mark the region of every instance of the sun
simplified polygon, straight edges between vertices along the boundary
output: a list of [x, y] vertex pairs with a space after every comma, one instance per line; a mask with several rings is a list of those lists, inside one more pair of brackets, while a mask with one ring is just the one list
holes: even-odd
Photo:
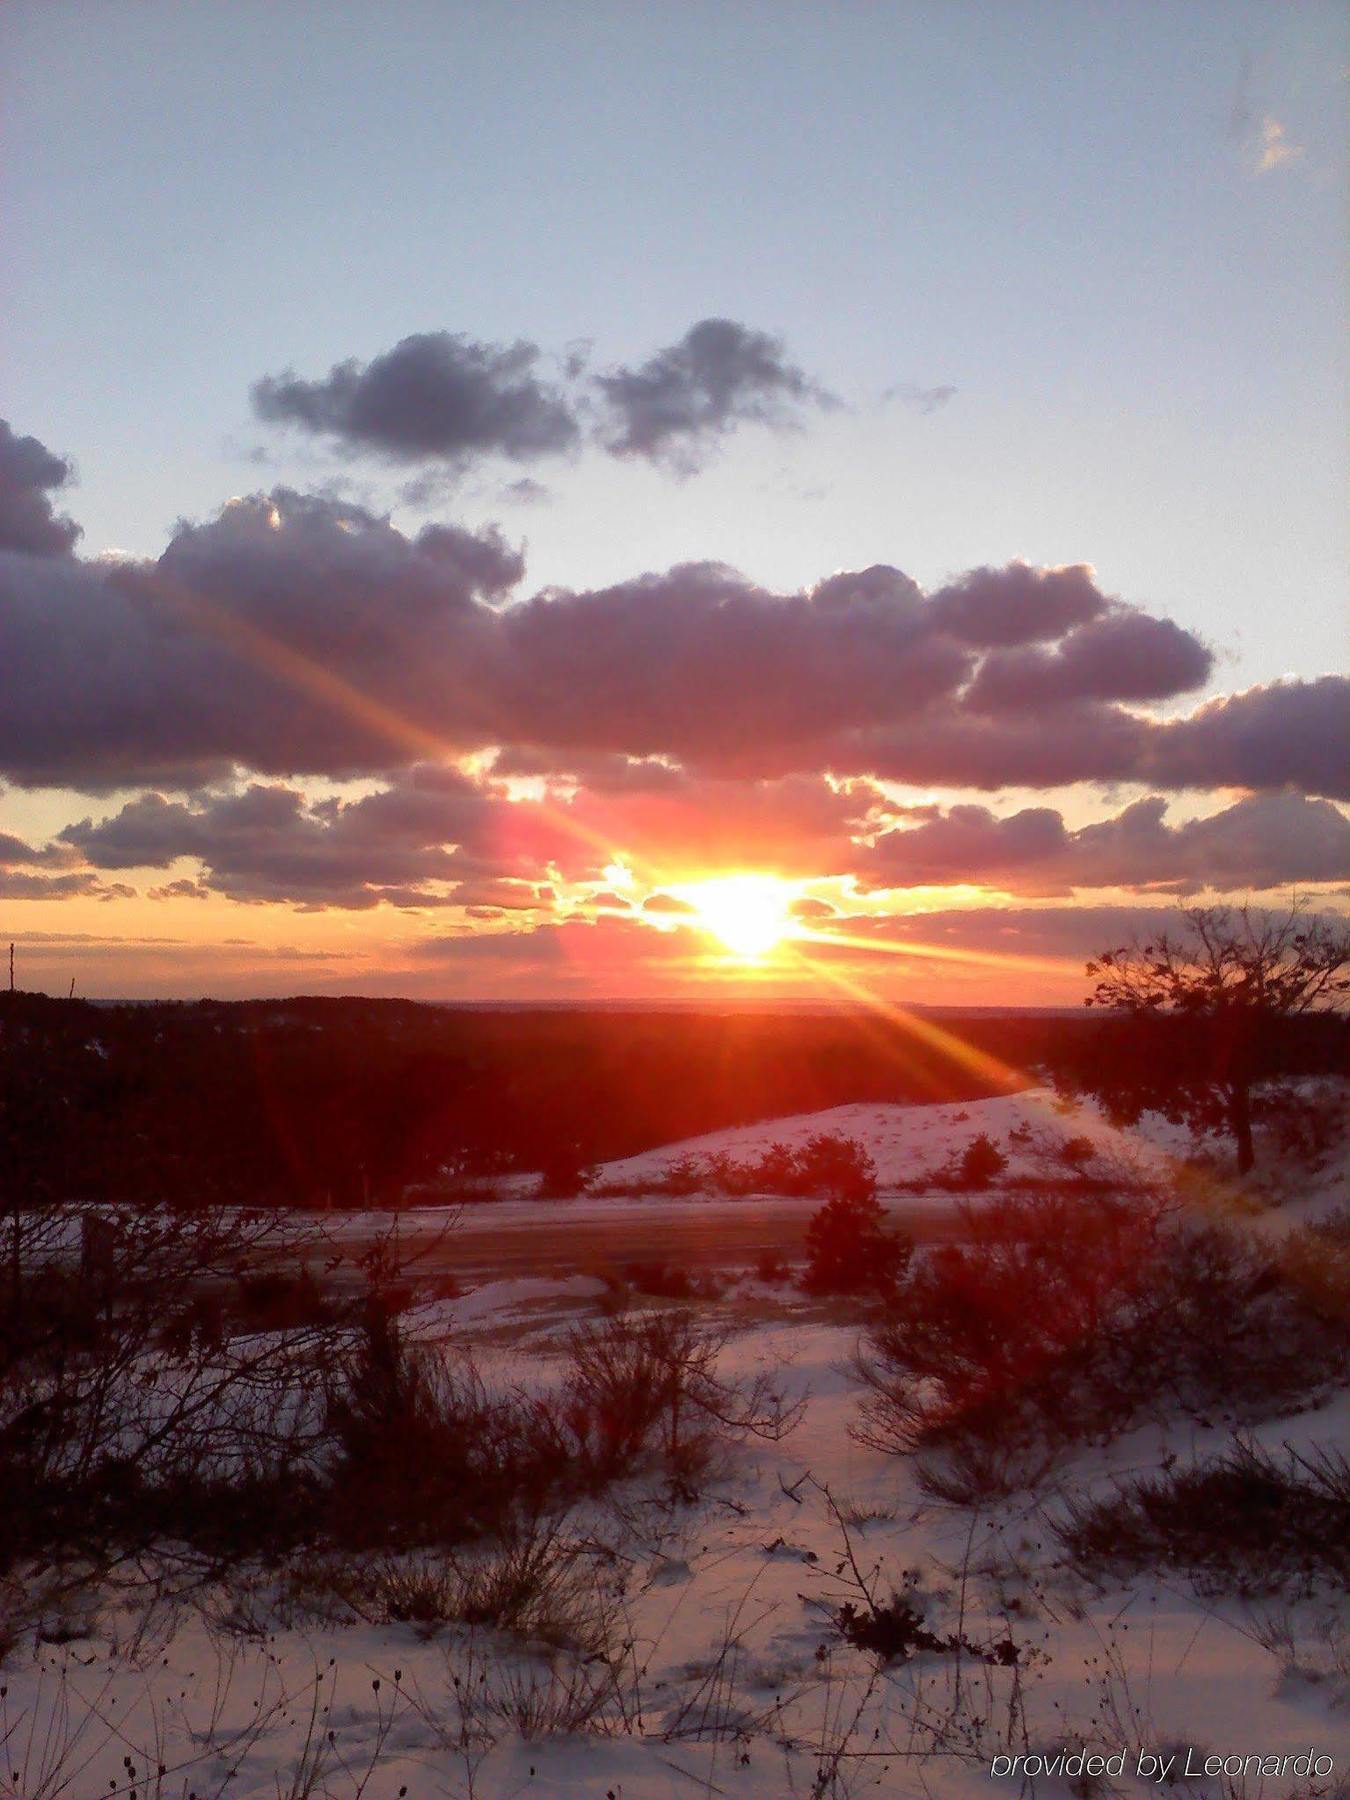
[[694, 906], [698, 925], [718, 939], [731, 953], [748, 960], [758, 959], [773, 949], [790, 931], [791, 885], [771, 875], [744, 874], [707, 880], [683, 889], [683, 896]]

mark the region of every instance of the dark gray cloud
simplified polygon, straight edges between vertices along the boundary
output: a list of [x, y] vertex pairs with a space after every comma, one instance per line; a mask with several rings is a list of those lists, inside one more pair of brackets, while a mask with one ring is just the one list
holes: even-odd
[[1237, 890], [1262, 890], [1302, 882], [1330, 882], [1350, 879], [1350, 821], [1331, 803], [1281, 793], [1250, 796], [1213, 815], [1171, 826], [1166, 821], [1167, 801], [1154, 795], [1128, 806], [1115, 816], [1071, 831], [1058, 810], [1032, 807], [1000, 818], [981, 805], [962, 805], [884, 833], [859, 856], [859, 878], [880, 887], [910, 887], [964, 882], [1024, 894], [1049, 894], [1104, 887]]
[[80, 897], [107, 899], [130, 896], [135, 891], [124, 884], [109, 884], [91, 870], [77, 866], [83, 860], [72, 847], [62, 843], [34, 846], [10, 833], [0, 832], [0, 898], [8, 900], [62, 900]]
[[40, 556], [62, 556], [70, 553], [82, 530], [72, 519], [55, 513], [52, 496], [72, 479], [71, 463], [48, 450], [35, 436], [18, 436], [6, 421], [0, 418], [0, 549]]
[[[414, 771], [398, 786], [355, 801], [310, 801], [298, 788], [254, 783], [242, 791], [182, 802], [151, 792], [137, 797], [103, 820], [86, 819], [64, 829], [60, 840], [100, 869], [165, 868], [185, 856], [201, 863], [201, 887], [240, 901], [280, 901], [302, 906], [368, 909], [384, 901], [396, 906], [446, 905], [447, 886], [468, 880], [481, 866], [469, 846], [485, 847], [491, 799], [455, 770], [431, 766]], [[156, 892], [169, 898], [172, 885]]]
[[1074, 629], [1052, 650], [1033, 644], [991, 651], [967, 695], [967, 705], [974, 711], [996, 713], [1040, 708], [1068, 701], [1097, 700], [1146, 701], [1166, 699], [1203, 686], [1214, 661], [1207, 647], [1173, 621], [1118, 606]]
[[[496, 456], [523, 463], [563, 454], [590, 436], [614, 457], [641, 458], [688, 474], [708, 458], [721, 438], [745, 422], [788, 429], [800, 420], [806, 408], [838, 404], [820, 385], [789, 360], [782, 339], [733, 320], [707, 317], [642, 363], [590, 374], [589, 347], [563, 353], [558, 381], [547, 378], [540, 348], [526, 340], [502, 346], [443, 331], [412, 334], [368, 363], [349, 358], [314, 380], [290, 370], [260, 378], [250, 392], [257, 418], [327, 439], [347, 451], [425, 467], [401, 492], [408, 504], [426, 505], [443, 497], [445, 485], [471, 463]], [[547, 492], [527, 477], [508, 491], [515, 500], [538, 500]], [[936, 388], [921, 394], [926, 411], [942, 403], [950, 391]]]
[[825, 773], [974, 788], [1132, 780], [1159, 788], [1241, 786], [1350, 797], [1350, 683], [1339, 677], [1284, 683], [1207, 703], [1188, 717], [1159, 719], [1138, 706], [1188, 692], [1212, 666], [1208, 649], [1183, 628], [1103, 596], [1086, 568], [978, 570], [927, 598], [911, 579], [887, 564], [833, 575], [804, 593], [769, 592], [719, 564], [694, 563], [590, 591], [550, 590], [513, 601], [525, 565], [498, 533], [431, 524], [413, 537], [351, 502], [278, 490], [231, 503], [212, 521], [179, 524], [159, 561], [114, 565], [0, 552], [0, 772], [25, 785], [204, 787], [246, 770], [267, 776], [385, 774], [431, 757], [500, 746], [502, 772], [573, 772], [584, 785], [674, 790], [684, 772], [757, 781]]
[[[912, 992], [916, 975], [930, 994], [951, 1000], [988, 1001], [990, 951], [999, 956], [998, 987], [1018, 1002], [1047, 998], [1047, 958], [1064, 965], [1052, 994], [1063, 1003], [1079, 1004], [1088, 990], [1082, 965], [1108, 947], [1176, 928], [1175, 907], [1145, 904], [952, 908], [911, 916], [838, 919], [841, 941], [833, 944], [828, 925], [816, 933], [808, 959], [793, 966], [789, 984], [799, 992], [812, 967], [866, 960], [872, 943], [878, 978], [891, 971]], [[592, 921], [575, 918], [490, 933], [440, 935], [422, 940], [413, 951], [416, 962], [432, 965], [445, 974], [489, 964], [494, 981], [511, 980], [525, 991], [540, 978], [583, 992], [653, 991], [669, 975], [673, 991], [686, 995], [703, 941], [695, 930], [679, 924], [659, 932], [635, 918], [601, 914]], [[839, 1004], [839, 989], [822, 978], [817, 997]], [[1019, 988], [1019, 959], [1028, 959]]]
[[1101, 616], [1110, 604], [1097, 586], [1093, 569], [1084, 564], [1055, 567], [1035, 567], [1019, 560], [1000, 568], [980, 567], [934, 592], [931, 603], [943, 627], [967, 644], [990, 649], [1050, 641]]
[[661, 349], [637, 367], [621, 367], [594, 378], [608, 416], [606, 442], [611, 454], [665, 463], [686, 472], [699, 466], [721, 438], [743, 422], [785, 426], [798, 419], [804, 407], [836, 404], [829, 395], [788, 359], [782, 339], [727, 318], [706, 318], [693, 325], [679, 342]]
[[838, 909], [825, 900], [811, 896], [801, 896], [791, 902], [788, 910], [792, 917], [810, 923], [816, 923], [838, 916]]
[[885, 729], [856, 733], [830, 750], [830, 766], [903, 782], [993, 790], [1012, 786], [1049, 787], [1080, 782], [1138, 782], [1157, 788], [1207, 790], [1234, 786], [1273, 791], [1284, 787], [1337, 800], [1350, 800], [1350, 678], [1330, 676], [1276, 683], [1206, 702], [1189, 715], [1162, 721], [1111, 703], [1070, 703], [983, 717], [959, 703]]
[[821, 766], [824, 745], [842, 731], [885, 721], [954, 694], [973, 666], [969, 652], [933, 628], [919, 605], [865, 589], [781, 595], [754, 586], [720, 564], [692, 564], [597, 591], [545, 593], [503, 612], [502, 702], [513, 736], [528, 730], [534, 742], [642, 756], [668, 754], [727, 769], [747, 767], [787, 751], [791, 767]]
[[36, 847], [10, 833], [0, 831], [0, 867], [68, 865], [72, 859], [69, 853], [56, 846]]
[[611, 994], [635, 981], [638, 991], [647, 992], [649, 982], [667, 973], [676, 979], [680, 992], [688, 996], [687, 980], [706, 944], [698, 930], [673, 918], [660, 930], [633, 915], [600, 912], [589, 918], [574, 914], [562, 920], [532, 923], [522, 928], [426, 936], [410, 949], [414, 960], [448, 970], [489, 964], [494, 983], [513, 978], [524, 987], [543, 975], [559, 987], [594, 993], [597, 981]]
[[1288, 786], [1342, 800], [1350, 800], [1350, 677], [1328, 674], [1312, 680], [1288, 680], [1259, 686], [1205, 702], [1187, 717], [1170, 720], [1148, 735], [1141, 773], [1144, 780], [1169, 787], [1238, 786], [1261, 788]]
[[[959, 960], [951, 960], [954, 952], [970, 952], [973, 977], [987, 985], [988, 973], [984, 965], [992, 951], [1005, 958], [1061, 958], [1081, 964], [1110, 948], [1137, 940], [1143, 942], [1178, 928], [1176, 904], [1126, 903], [949, 908], [916, 914], [840, 919], [848, 940], [836, 951], [841, 960], [867, 954], [866, 941], [873, 940], [877, 959], [894, 957], [893, 945], [901, 944], [915, 952], [930, 944], [940, 953], [932, 972], [941, 978], [944, 991], [959, 968]], [[822, 929], [813, 948], [813, 956], [829, 948], [828, 931]], [[1089, 990], [1085, 981], [1072, 997], [1080, 1003]], [[1036, 988], [1043, 991], [1044, 983], [1038, 975]]]
[[101, 900], [133, 897], [135, 892], [131, 886], [121, 883], [107, 884], [89, 871], [78, 871], [57, 875], [47, 875], [11, 869], [0, 869], [0, 898], [8, 900], [32, 900], [45, 901], [92, 897]]
[[837, 750], [832, 758], [835, 767], [866, 770], [881, 778], [920, 785], [967, 787], [988, 790], [1016, 787], [1046, 788], [1080, 782], [1114, 782], [1138, 778], [1154, 723], [1112, 704], [1064, 704], [1044, 712], [984, 718], [955, 703], [884, 728], [857, 734]]
[[402, 463], [433, 459], [456, 465], [495, 454], [518, 462], [561, 453], [578, 441], [579, 429], [573, 407], [564, 394], [540, 376], [540, 351], [527, 341], [501, 346], [442, 331], [411, 335], [366, 364], [352, 359], [334, 366], [324, 378], [309, 381], [290, 371], [260, 379], [251, 390], [255, 413], [266, 422], [286, 424]]
[[[837, 788], [815, 776], [767, 783], [681, 776], [676, 791], [636, 789], [511, 801], [498, 783], [476, 783], [449, 766], [429, 764], [406, 770], [388, 787], [360, 798], [312, 800], [296, 787], [261, 784], [184, 800], [143, 793], [108, 816], [72, 824], [43, 852], [12, 839], [0, 845], [0, 864], [92, 865], [100, 871], [165, 868], [187, 857], [200, 871], [152, 890], [157, 899], [212, 891], [240, 901], [277, 901], [308, 908], [476, 907], [502, 911], [548, 911], [557, 894], [539, 876], [553, 868], [567, 881], [600, 883], [612, 857], [624, 856], [647, 881], [658, 868], [698, 871], [760, 867], [806, 876], [852, 876], [866, 889], [969, 884], [1040, 897], [1101, 888], [1253, 890], [1350, 880], [1350, 823], [1334, 805], [1289, 794], [1252, 795], [1209, 817], [1169, 825], [1166, 800], [1152, 795], [1099, 822], [1071, 830], [1058, 810], [1033, 806], [1003, 817], [980, 805], [906, 808], [899, 824], [868, 840], [891, 808], [867, 782]], [[693, 909], [660, 888], [642, 904], [646, 912], [684, 914]], [[811, 901], [798, 916], [828, 919], [831, 906]], [[626, 904], [608, 893], [590, 904]]]
[[431, 525], [413, 539], [359, 507], [279, 490], [232, 503], [208, 524], [180, 524], [158, 563], [111, 566], [0, 554], [0, 765], [25, 784], [73, 783], [93, 789], [144, 783], [200, 785], [239, 765], [266, 773], [321, 772], [349, 774], [398, 766], [423, 756], [442, 728], [482, 743], [494, 724], [483, 704], [484, 661], [493, 653], [495, 608], [524, 568], [498, 534]]

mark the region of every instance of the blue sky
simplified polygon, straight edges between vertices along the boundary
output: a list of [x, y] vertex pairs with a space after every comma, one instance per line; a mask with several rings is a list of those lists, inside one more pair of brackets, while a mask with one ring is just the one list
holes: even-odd
[[[702, 480], [674, 486], [643, 471], [578, 466], [554, 478], [555, 505], [511, 508], [491, 489], [465, 493], [455, 509], [527, 532], [537, 578], [590, 583], [689, 556], [720, 556], [760, 579], [797, 586], [839, 566], [885, 557], [925, 580], [1006, 555], [1095, 562], [1108, 586], [1204, 628], [1249, 679], [1330, 665], [1343, 647], [1345, 77], [1350, 33], [1341, 7], [1304, 5], [506, 5], [103, 4], [8, 8], [5, 336], [12, 418], [77, 460], [86, 546], [156, 552], [177, 514], [206, 515], [230, 492], [311, 473], [294, 455], [259, 470], [243, 454], [265, 440], [248, 416], [248, 383], [288, 362], [308, 373], [434, 327], [555, 347], [590, 337], [602, 359], [636, 358], [712, 312], [781, 332], [798, 361], [857, 407], [796, 441], [747, 436]], [[1233, 122], [1240, 107], [1278, 119], [1301, 155], [1261, 175]], [[877, 396], [904, 383], [960, 390], [931, 417]]]
[[[210, 520], [229, 497], [280, 486], [342, 495], [412, 531], [432, 519], [501, 532], [528, 555], [523, 590], [602, 587], [687, 561], [720, 560], [781, 594], [884, 561], [931, 589], [978, 565], [1092, 563], [1101, 592], [1181, 625], [1215, 652], [1204, 694], [1341, 669], [1346, 643], [1346, 118], [1350, 17], [1341, 5], [1123, 0], [798, 4], [474, 4], [19, 0], [0, 15], [5, 142], [0, 327], [8, 420], [75, 464], [59, 503], [84, 526], [80, 555], [158, 556], [179, 519]], [[639, 363], [709, 316], [781, 336], [787, 358], [842, 404], [802, 408], [791, 430], [743, 424], [692, 475], [583, 446], [536, 468], [485, 458], [414, 505], [399, 494], [411, 472], [254, 417], [250, 384], [289, 368], [310, 379], [423, 331], [534, 342], [556, 363], [581, 343], [595, 373]], [[71, 818], [68, 788], [0, 795], [0, 826], [34, 835]], [[1195, 704], [1182, 690], [1161, 698], [1161, 717]], [[525, 473], [545, 490], [526, 500], [509, 488]]]

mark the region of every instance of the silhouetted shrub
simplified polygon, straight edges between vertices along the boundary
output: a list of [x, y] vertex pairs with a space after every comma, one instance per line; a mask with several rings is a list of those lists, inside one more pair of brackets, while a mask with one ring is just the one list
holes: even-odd
[[667, 1166], [657, 1186], [675, 1196], [710, 1190], [738, 1199], [757, 1192], [792, 1197], [840, 1197], [863, 1199], [873, 1196], [876, 1186], [875, 1166], [869, 1153], [855, 1140], [838, 1133], [816, 1133], [795, 1149], [777, 1142], [757, 1156], [737, 1158], [728, 1151], [711, 1152], [699, 1157], [687, 1154]]
[[309, 1267], [304, 1265], [299, 1271], [280, 1268], [241, 1273], [237, 1278], [237, 1315], [240, 1324], [247, 1330], [277, 1331], [335, 1323], [343, 1310], [331, 1293], [326, 1292]]
[[890, 1293], [910, 1262], [912, 1246], [908, 1240], [887, 1229], [883, 1210], [874, 1198], [842, 1194], [830, 1199], [809, 1221], [806, 1233], [807, 1262], [802, 1278], [803, 1289], [812, 1294]]
[[594, 1163], [584, 1154], [580, 1145], [573, 1141], [563, 1140], [552, 1145], [540, 1171], [538, 1195], [542, 1198], [573, 1198], [586, 1191], [596, 1173]]
[[1300, 1295], [1303, 1305], [1333, 1332], [1339, 1332], [1350, 1317], [1350, 1208], [1343, 1207], [1323, 1218], [1291, 1231], [1284, 1240], [1279, 1253], [1282, 1280]]
[[987, 1134], [979, 1133], [966, 1147], [957, 1166], [961, 1186], [970, 1189], [985, 1189], [1006, 1169], [1008, 1158]]
[[1133, 1481], [1106, 1500], [1072, 1506], [1058, 1532], [1076, 1563], [1089, 1571], [1178, 1568], [1207, 1583], [1252, 1591], [1328, 1576], [1342, 1584], [1350, 1582], [1350, 1464], [1343, 1453], [1332, 1448], [1301, 1456], [1289, 1450], [1283, 1459], [1239, 1441], [1226, 1455]]
[[337, 1453], [331, 1469], [331, 1529], [340, 1542], [398, 1547], [452, 1543], [485, 1531], [499, 1530], [517, 1507], [534, 1507], [567, 1480], [568, 1443], [549, 1409], [512, 1394], [492, 1395], [468, 1358], [447, 1358], [430, 1347], [408, 1344], [394, 1319], [377, 1307], [368, 1311], [359, 1343], [330, 1379], [325, 1420]]
[[688, 1299], [694, 1291], [694, 1284], [688, 1271], [678, 1265], [660, 1261], [625, 1263], [622, 1272], [623, 1280], [628, 1287], [643, 1294], [661, 1298]]
[[876, 1189], [875, 1165], [870, 1155], [855, 1140], [836, 1134], [819, 1133], [812, 1136], [796, 1155], [795, 1176], [802, 1194], [818, 1194], [847, 1201], [864, 1202], [872, 1200]]
[[756, 1259], [754, 1272], [757, 1279], [768, 1285], [779, 1285], [789, 1280], [791, 1272], [789, 1266], [776, 1250], [766, 1249], [760, 1252]]
[[1096, 1147], [1090, 1138], [1083, 1136], [1076, 1136], [1065, 1140], [1059, 1145], [1058, 1152], [1059, 1160], [1073, 1171], [1080, 1171], [1097, 1156]]
[[[1231, 1227], [1171, 1218], [1154, 1205], [1050, 1195], [1001, 1199], [964, 1215], [965, 1242], [940, 1247], [908, 1268], [858, 1362], [865, 1388], [858, 1435], [891, 1452], [940, 1451], [966, 1465], [952, 1480], [972, 1492], [985, 1479], [991, 1493], [1045, 1473], [1047, 1447], [1113, 1433], [1149, 1414], [1221, 1415], [1239, 1424], [1300, 1403], [1335, 1379], [1350, 1345], [1347, 1317], [1335, 1318], [1282, 1270], [1278, 1256], [1260, 1241]], [[940, 1469], [928, 1471], [939, 1487], [949, 1479]]]

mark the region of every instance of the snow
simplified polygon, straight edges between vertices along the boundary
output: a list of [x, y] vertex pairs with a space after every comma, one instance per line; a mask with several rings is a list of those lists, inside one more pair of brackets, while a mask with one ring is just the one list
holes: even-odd
[[[925, 1181], [961, 1155], [978, 1134], [988, 1135], [1008, 1159], [1006, 1177], [1015, 1180], [1045, 1174], [1064, 1142], [1087, 1137], [1097, 1153], [1096, 1171], [1108, 1168], [1146, 1178], [1164, 1173], [1193, 1147], [1184, 1131], [1155, 1115], [1146, 1115], [1138, 1127], [1123, 1131], [1109, 1124], [1094, 1104], [1066, 1102], [1050, 1088], [1032, 1088], [1011, 1095], [957, 1103], [886, 1103], [854, 1104], [722, 1130], [602, 1165], [593, 1185], [621, 1205], [659, 1185], [674, 1164], [723, 1154], [738, 1162], [752, 1161], [777, 1144], [795, 1150], [820, 1133], [855, 1140], [872, 1158], [881, 1195], [904, 1189], [907, 1195], [949, 1209], [959, 1203], [960, 1196]], [[700, 1202], [721, 1196], [700, 1194]]]
[[[851, 1331], [833, 1326], [776, 1326], [743, 1333], [728, 1350], [729, 1368], [788, 1367], [793, 1386], [810, 1395], [804, 1420], [783, 1446], [743, 1448], [705, 1507], [652, 1507], [637, 1523], [578, 1518], [580, 1532], [606, 1527], [630, 1573], [625, 1628], [634, 1637], [634, 1717], [602, 1734], [457, 1744], [453, 1679], [478, 1674], [481, 1692], [505, 1697], [505, 1681], [546, 1686], [549, 1655], [446, 1630], [428, 1642], [409, 1627], [357, 1624], [229, 1635], [189, 1612], [139, 1670], [108, 1646], [112, 1620], [89, 1621], [87, 1638], [42, 1649], [40, 1664], [10, 1667], [0, 1721], [16, 1769], [59, 1703], [99, 1707], [117, 1734], [87, 1768], [85, 1793], [109, 1792], [128, 1750], [139, 1763], [158, 1728], [160, 1761], [199, 1754], [213, 1714], [215, 1741], [262, 1726], [246, 1755], [210, 1754], [190, 1777], [199, 1794], [238, 1764], [226, 1791], [242, 1800], [274, 1800], [304, 1761], [315, 1683], [322, 1707], [318, 1751], [329, 1771], [315, 1792], [355, 1796], [374, 1755], [373, 1795], [444, 1800], [444, 1796], [605, 1795], [641, 1800], [712, 1793], [805, 1794], [854, 1711], [861, 1708], [856, 1748], [897, 1745], [896, 1754], [841, 1770], [841, 1794], [870, 1766], [882, 1792], [968, 1799], [988, 1793], [995, 1754], [1081, 1744], [1126, 1748], [1131, 1768], [1140, 1749], [1295, 1755], [1311, 1745], [1343, 1762], [1350, 1739], [1342, 1682], [1273, 1656], [1252, 1639], [1256, 1621], [1235, 1605], [1200, 1600], [1179, 1584], [1146, 1581], [1093, 1594], [1049, 1565], [1040, 1510], [1014, 1507], [974, 1518], [924, 1503], [906, 1465], [864, 1449], [849, 1438]], [[861, 1564], [898, 1583], [909, 1569], [933, 1619], [982, 1640], [1011, 1632], [1039, 1656], [1021, 1674], [1028, 1732], [1009, 1743], [1004, 1726], [1015, 1683], [1009, 1671], [972, 1666], [958, 1696], [950, 1657], [921, 1657], [882, 1676], [869, 1696], [870, 1658], [832, 1644], [827, 1615], [849, 1591], [839, 1572], [844, 1540], [823, 1493], [861, 1521], [848, 1528]], [[1073, 1485], [1096, 1484], [1158, 1454], [1156, 1433], [1077, 1459]], [[741, 1719], [745, 1740], [708, 1742], [697, 1726]], [[1344, 1402], [1333, 1415], [1299, 1421], [1306, 1434], [1347, 1424]], [[956, 1754], [938, 1754], [934, 1731], [950, 1711]], [[935, 1752], [918, 1763], [902, 1751], [923, 1743]]]
[[[597, 1729], [529, 1739], [499, 1721], [515, 1700], [577, 1670], [558, 1652], [447, 1628], [428, 1639], [409, 1626], [268, 1617], [265, 1626], [185, 1607], [147, 1627], [135, 1654], [133, 1610], [115, 1597], [65, 1627], [85, 1635], [12, 1652], [0, 1681], [0, 1795], [42, 1800], [58, 1791], [54, 1746], [83, 1718], [73, 1795], [132, 1793], [123, 1757], [176, 1770], [162, 1790], [265, 1800], [301, 1792], [369, 1800], [510, 1800], [523, 1795], [655, 1800], [712, 1795], [923, 1794], [949, 1800], [1016, 1791], [1069, 1800], [1061, 1778], [990, 1778], [996, 1755], [1086, 1747], [1126, 1751], [1121, 1794], [1160, 1791], [1135, 1773], [1140, 1754], [1299, 1755], [1334, 1756], [1336, 1782], [1350, 1774], [1350, 1627], [1331, 1596], [1265, 1609], [1200, 1595], [1182, 1580], [1140, 1579], [1090, 1586], [1057, 1561], [1049, 1526], [1065, 1496], [1102, 1492], [1170, 1452], [1186, 1460], [1223, 1449], [1223, 1430], [1152, 1424], [1070, 1457], [1049, 1493], [971, 1512], [939, 1506], [920, 1493], [910, 1461], [882, 1456], [850, 1436], [858, 1392], [849, 1372], [857, 1326], [781, 1313], [766, 1320], [753, 1312], [722, 1351], [722, 1373], [747, 1377], [769, 1369], [805, 1407], [799, 1424], [781, 1444], [742, 1443], [697, 1505], [673, 1502], [649, 1482], [578, 1510], [568, 1527], [580, 1543], [606, 1545], [596, 1584], [620, 1577], [627, 1701]], [[679, 1156], [724, 1150], [739, 1158], [831, 1130], [859, 1139], [875, 1159], [883, 1188], [939, 1165], [983, 1130], [1005, 1147], [1020, 1130], [1121, 1143], [1088, 1109], [1064, 1114], [1044, 1091], [952, 1106], [854, 1106], [739, 1128], [605, 1166], [600, 1179], [640, 1195]], [[847, 1548], [884, 1594], [908, 1572], [934, 1626], [988, 1642], [1010, 1632], [1025, 1653], [1017, 1671], [925, 1653], [883, 1672], [831, 1634], [828, 1615], [848, 1594]], [[487, 1281], [461, 1296], [419, 1306], [409, 1323], [429, 1340], [492, 1325], [506, 1332], [591, 1309], [605, 1289], [594, 1277], [537, 1275]], [[1251, 1436], [1272, 1449], [1350, 1443], [1350, 1390], [1319, 1408], [1266, 1422]], [[1344, 1145], [1280, 1198], [1272, 1229], [1343, 1202], [1350, 1165]], [[1333, 1782], [1211, 1778], [1180, 1784], [1196, 1800], [1335, 1791]], [[547, 1341], [523, 1337], [483, 1357], [487, 1373], [546, 1382], [555, 1368]], [[1154, 1169], [1184, 1148], [1169, 1129], [1151, 1120], [1125, 1146]], [[570, 1203], [566, 1217], [604, 1218], [626, 1205], [682, 1210], [689, 1202], [615, 1197]], [[559, 1210], [521, 1199], [491, 1209], [521, 1225]], [[468, 1690], [480, 1723], [496, 1707], [495, 1738], [459, 1726]], [[1011, 1173], [1034, 1173], [1035, 1155], [1013, 1141]]]

